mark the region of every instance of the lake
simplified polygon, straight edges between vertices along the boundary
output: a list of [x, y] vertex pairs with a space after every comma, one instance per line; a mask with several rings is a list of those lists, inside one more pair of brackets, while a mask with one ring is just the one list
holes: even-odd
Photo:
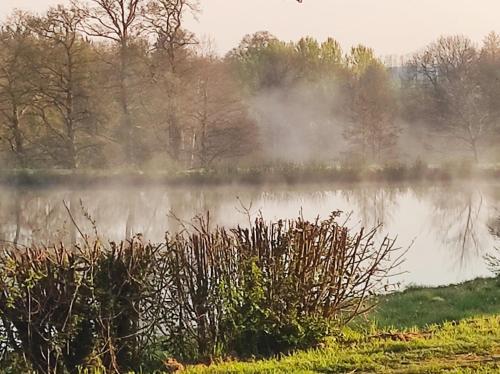
[[405, 250], [409, 248], [399, 279], [404, 285], [443, 285], [491, 275], [482, 256], [499, 246], [489, 229], [499, 224], [500, 210], [500, 182], [475, 182], [471, 183], [446, 183], [407, 185], [358, 184], [354, 185], [340, 184], [271, 185], [255, 187], [236, 185], [204, 188], [200, 187], [112, 186], [77, 189], [73, 188], [27, 189], [0, 187], [0, 239], [4, 242], [16, 242], [22, 245], [51, 243], [79, 239], [71, 218], [75, 220], [83, 233], [93, 234], [93, 220], [101, 238], [118, 241], [135, 233], [141, 233], [150, 241], [161, 241], [166, 230], [179, 230], [179, 220], [189, 220], [194, 216], [209, 211], [212, 224], [231, 226], [248, 224], [247, 209], [253, 217], [261, 212], [266, 219], [292, 218], [302, 214], [305, 218], [326, 217], [334, 210], [343, 210], [345, 217], [350, 216], [347, 225], [354, 229], [381, 225], [380, 234], [396, 237], [398, 246]]

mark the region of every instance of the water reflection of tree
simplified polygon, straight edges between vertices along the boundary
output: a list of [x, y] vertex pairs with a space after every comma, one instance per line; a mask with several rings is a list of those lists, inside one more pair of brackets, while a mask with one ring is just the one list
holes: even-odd
[[74, 220], [82, 232], [89, 235], [94, 233], [94, 221], [101, 237], [107, 240], [119, 240], [141, 233], [148, 239], [155, 241], [163, 239], [166, 230], [174, 230], [178, 229], [174, 221], [169, 219], [169, 213], [173, 212], [184, 220], [191, 220], [195, 215], [210, 211], [214, 222], [218, 220], [219, 207], [231, 197], [223, 190], [205, 191], [201, 189], [145, 189], [137, 188], [125, 189], [109, 188], [82, 190], [46, 190], [42, 189], [24, 190], [2, 188], [0, 196], [0, 240], [4, 242], [17, 243], [23, 245], [38, 244], [68, 243], [78, 241], [79, 235], [73, 222]]
[[431, 230], [436, 238], [453, 251], [458, 261], [458, 265], [462, 268], [466, 266], [469, 260], [480, 257], [485, 249], [484, 243], [486, 225], [485, 226], [486, 219], [484, 216], [487, 212], [486, 203], [483, 194], [479, 189], [467, 188], [455, 188], [448, 186], [444, 191], [441, 187], [429, 190], [433, 207], [433, 211], [431, 223]]
[[367, 227], [375, 227], [381, 225], [388, 225], [393, 218], [394, 213], [398, 208], [398, 196], [407, 189], [405, 189], [383, 186], [364, 186], [351, 189], [342, 190], [341, 194], [348, 203], [352, 204], [352, 209], [355, 213], [360, 215], [363, 225]]
[[36, 244], [45, 244], [48, 242], [55, 242], [64, 241], [68, 238], [69, 228], [64, 219], [67, 215], [62, 206], [54, 201], [57, 195], [62, 199], [58, 193], [49, 195], [44, 191], [39, 191], [35, 192], [26, 190], [8, 189], [3, 189], [1, 196], [1, 223], [0, 227], [1, 237], [3, 241], [18, 245]]
[[23, 201], [21, 191], [13, 190], [7, 190], [1, 195], [5, 198], [0, 201], [0, 210], [1, 214], [0, 219], [0, 241], [3, 243], [10, 243], [16, 245], [22, 243], [23, 227], [23, 222], [24, 220], [22, 206]]
[[500, 216], [496, 217], [498, 218], [493, 218], [491, 219], [489, 224], [490, 232], [493, 237], [498, 240], [500, 240]]
[[[273, 191], [266, 194], [260, 189], [217, 188], [205, 190], [201, 188], [170, 189], [160, 188], [136, 188], [127, 189], [107, 188], [74, 191], [62, 190], [19, 190], [2, 188], [0, 196], [0, 240], [25, 244], [56, 243], [60, 241], [75, 241], [79, 237], [62, 202], [67, 202], [75, 219], [84, 233], [93, 233], [92, 225], [84, 216], [82, 206], [96, 222], [101, 238], [121, 241], [126, 233], [130, 235], [141, 233], [150, 241], [161, 240], [166, 230], [174, 231], [179, 228], [176, 221], [168, 218], [171, 211], [182, 220], [190, 220], [193, 216], [210, 210], [213, 223], [228, 224], [247, 220], [237, 210], [239, 196], [245, 203], [254, 202], [254, 210], [269, 206], [278, 209], [278, 214], [289, 214], [291, 203], [295, 216], [303, 203], [313, 202], [313, 214], [322, 207], [323, 202], [332, 198], [331, 193], [320, 189], [313, 192], [309, 188]], [[448, 247], [453, 249], [462, 264], [471, 256], [481, 255], [484, 237], [491, 237], [486, 231], [487, 200], [479, 190], [447, 187], [424, 188], [420, 191], [406, 187], [389, 187], [378, 185], [363, 185], [350, 189], [338, 189], [333, 200], [342, 202], [362, 220], [362, 224], [368, 227], [393, 223], [401, 201], [410, 195], [433, 204], [431, 219], [432, 233]], [[297, 201], [298, 196], [306, 196], [304, 201]], [[414, 214], [410, 211], [403, 214]]]
[[[496, 246], [490, 253], [485, 254], [485, 260], [490, 270], [491, 271], [498, 276], [500, 276], [500, 247]], [[491, 234], [496, 242], [500, 242], [500, 215], [499, 217], [491, 219], [489, 223], [489, 229]]]

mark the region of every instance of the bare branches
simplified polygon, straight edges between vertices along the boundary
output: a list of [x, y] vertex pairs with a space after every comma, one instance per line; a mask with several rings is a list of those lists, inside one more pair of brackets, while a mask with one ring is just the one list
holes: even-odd
[[146, 22], [146, 27], [149, 33], [155, 40], [154, 45], [156, 49], [166, 51], [172, 60], [176, 50], [196, 43], [196, 41], [193, 34], [183, 29], [183, 21], [186, 11], [190, 11], [194, 13], [199, 11], [197, 4], [191, 0], [150, 0], [142, 9], [142, 15]]
[[495, 125], [496, 119], [492, 114], [490, 99], [481, 75], [481, 53], [470, 39], [462, 36], [451, 36], [449, 37], [442, 37], [430, 45], [422, 52], [414, 56], [413, 60], [408, 64], [409, 70], [413, 72], [413, 80], [417, 87], [421, 88], [424, 96], [425, 104], [432, 120], [438, 124], [434, 130], [443, 132], [450, 137], [460, 141], [469, 148], [475, 161], [478, 162], [481, 144], [489, 130]]
[[[228, 231], [221, 228], [209, 232], [206, 221], [201, 220], [194, 233], [175, 236], [166, 243], [173, 268], [181, 279], [173, 284], [174, 301], [177, 305], [179, 325], [185, 326], [183, 340], [190, 336], [196, 343], [200, 357], [212, 357], [216, 352], [209, 349], [220, 344], [238, 341], [240, 332], [243, 336], [260, 327], [239, 325], [248, 307], [269, 312], [269, 320], [259, 321], [261, 328], [278, 329], [291, 321], [287, 319], [293, 315], [298, 319], [317, 316], [329, 319], [335, 317], [348, 321], [371, 306], [365, 302], [370, 295], [386, 291], [390, 284], [384, 283], [401, 263], [401, 255], [393, 256], [398, 249], [394, 245], [394, 240], [384, 238], [378, 248], [374, 244], [376, 228], [365, 234], [363, 230], [351, 237], [346, 228], [336, 224], [337, 212], [329, 220], [308, 222], [301, 218], [267, 224], [259, 217], [250, 228], [238, 228]], [[232, 331], [228, 336], [220, 336], [216, 333], [223, 330], [227, 323], [234, 323], [244, 331]], [[264, 355], [277, 352], [257, 352]], [[179, 335], [173, 335], [172, 339], [179, 340]], [[245, 343], [251, 344], [251, 339]]]
[[220, 61], [212, 61], [209, 57], [199, 58], [197, 69], [194, 73], [192, 97], [191, 102], [193, 106], [191, 111], [192, 127], [188, 133], [193, 141], [190, 147], [191, 155], [191, 167], [209, 167], [218, 160], [236, 158], [249, 153], [256, 148], [257, 144], [255, 134], [257, 130], [255, 122], [251, 120], [246, 106], [235, 83], [230, 74], [228, 65]]
[[143, 31], [140, 26], [139, 21], [140, 16], [139, 9], [145, 0], [88, 0], [92, 6], [83, 6], [79, 3], [73, 2], [74, 5], [78, 7], [84, 16], [83, 31], [93, 37], [102, 37], [116, 42], [126, 46], [131, 39], [140, 36]]
[[344, 323], [370, 308], [369, 296], [386, 291], [391, 286], [390, 277], [400, 264], [402, 256], [390, 238], [383, 238], [379, 245], [375, 244], [377, 229], [351, 234], [347, 228], [338, 224], [339, 211], [326, 220], [305, 221], [301, 216], [295, 220], [266, 223], [261, 216], [248, 228], [209, 228], [209, 216], [199, 217], [177, 234], [167, 235], [164, 243], [157, 245], [145, 243], [140, 234], [129, 241], [104, 245], [98, 240], [70, 248], [61, 245], [38, 248], [4, 248], [0, 255], [0, 331], [8, 341], [8, 349], [23, 353], [32, 367], [43, 373], [51, 373], [64, 369], [71, 371], [94, 360], [100, 361], [107, 370], [120, 372], [138, 369], [145, 350], [159, 342], [169, 353], [182, 360], [204, 360], [235, 351], [239, 354], [272, 354], [286, 351], [297, 346], [297, 340], [283, 341], [298, 324], [311, 338], [303, 344], [313, 344], [318, 326], [310, 330], [309, 321], [315, 324]]

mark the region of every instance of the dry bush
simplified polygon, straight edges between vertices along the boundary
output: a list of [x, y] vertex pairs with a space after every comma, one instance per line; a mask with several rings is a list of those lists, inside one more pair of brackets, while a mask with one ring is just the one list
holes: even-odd
[[365, 312], [368, 307], [365, 303], [369, 296], [387, 289], [390, 273], [400, 264], [401, 256], [392, 256], [396, 250], [393, 240], [385, 237], [379, 245], [374, 244], [376, 229], [351, 234], [347, 228], [337, 222], [340, 212], [334, 212], [328, 220], [310, 222], [301, 218], [269, 224], [259, 217], [249, 229], [239, 227], [232, 230], [218, 228], [212, 231], [208, 229], [208, 220], [200, 219], [191, 233], [183, 232], [167, 240], [167, 250], [174, 278], [173, 289], [177, 326], [182, 326], [180, 336], [172, 332], [177, 348], [201, 358], [211, 357], [230, 352], [240, 355], [268, 355], [315, 343], [327, 334], [333, 322], [338, 326]]
[[53, 373], [62, 371], [77, 372], [79, 366], [97, 365], [113, 371], [119, 371], [137, 368], [144, 347], [149, 345], [156, 318], [153, 314], [154, 308], [162, 305], [162, 294], [153, 287], [162, 285], [163, 277], [161, 265], [155, 259], [159, 247], [142, 243], [138, 238], [119, 244], [112, 243], [105, 247], [98, 241], [81, 247], [67, 248], [62, 246], [37, 248], [6, 248], [0, 256], [0, 309], [5, 345], [8, 349], [3, 353], [16, 352], [21, 353], [33, 368], [42, 373]]
[[119, 244], [104, 245], [98, 240], [73, 248], [65, 248], [61, 245], [49, 248], [5, 248], [0, 256], [0, 343], [4, 355], [15, 353], [26, 360], [27, 365], [41, 373], [76, 372], [79, 367], [100, 367], [111, 372], [121, 372], [143, 368], [150, 370], [158, 369], [166, 355], [185, 362], [202, 361], [236, 354], [241, 357], [253, 355], [269, 355], [316, 344], [337, 327], [366, 311], [368, 296], [387, 290], [390, 274], [401, 263], [392, 239], [385, 238], [376, 246], [375, 241], [377, 229], [352, 233], [337, 221], [340, 213], [335, 212], [326, 220], [308, 221], [302, 218], [268, 223], [259, 217], [249, 228], [210, 228], [209, 219], [198, 219], [179, 233], [166, 236], [165, 242], [157, 245], [145, 243], [140, 236]]

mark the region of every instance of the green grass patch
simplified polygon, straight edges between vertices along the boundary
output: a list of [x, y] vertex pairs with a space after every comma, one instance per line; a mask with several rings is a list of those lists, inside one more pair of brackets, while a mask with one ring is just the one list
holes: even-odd
[[397, 328], [409, 328], [414, 326], [422, 328], [432, 324], [440, 324], [446, 321], [456, 321], [473, 317], [500, 314], [500, 278], [489, 278], [485, 279], [478, 279], [460, 284], [434, 288], [410, 288], [402, 292], [379, 298], [379, 306], [368, 316], [368, 320], [372, 321], [382, 328], [392, 327]]
[[377, 308], [363, 321], [359, 320], [352, 326], [344, 330], [338, 337], [329, 339], [323, 347], [273, 359], [251, 362], [226, 362], [208, 367], [200, 365], [188, 368], [187, 372], [192, 374], [245, 373], [434, 373], [473, 374], [500, 373], [500, 277], [489, 279], [478, 279], [460, 284], [434, 288], [421, 288], [413, 287], [401, 292], [379, 298]]
[[251, 362], [228, 362], [210, 366], [196, 366], [188, 368], [187, 373], [197, 374], [238, 373], [497, 373], [500, 369], [500, 316], [491, 316], [464, 320], [459, 323], [446, 323], [441, 326], [431, 326], [424, 330], [414, 329], [397, 332], [370, 329], [363, 332], [346, 330], [336, 339], [332, 339], [326, 343], [324, 347], [304, 352], [298, 352], [289, 356], [275, 359]]

